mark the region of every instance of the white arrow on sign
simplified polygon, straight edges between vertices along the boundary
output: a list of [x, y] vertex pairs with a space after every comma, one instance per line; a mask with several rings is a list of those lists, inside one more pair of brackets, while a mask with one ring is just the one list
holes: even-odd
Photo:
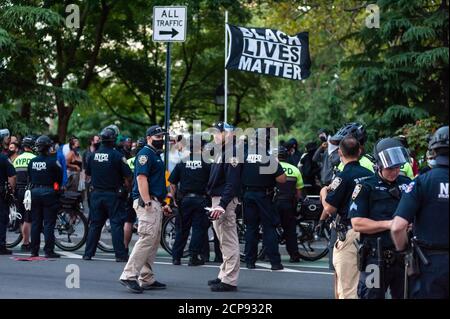
[[153, 41], [168, 42], [184, 42], [186, 39], [186, 32], [187, 10], [187, 6], [168, 6], [170, 7], [155, 6], [153, 9]]

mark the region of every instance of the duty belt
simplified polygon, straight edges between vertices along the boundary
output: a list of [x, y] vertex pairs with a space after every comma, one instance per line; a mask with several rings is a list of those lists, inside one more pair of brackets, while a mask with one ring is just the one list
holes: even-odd
[[52, 188], [53, 190], [53, 185], [49, 185], [37, 184], [38, 185], [34, 184], [32, 186], [33, 190], [35, 188]]
[[196, 197], [205, 198], [209, 197], [205, 194], [189, 193], [185, 193], [187, 194], [183, 194], [183, 198], [194, 198]]
[[269, 195], [274, 193], [274, 189], [273, 188], [255, 187], [249, 186], [245, 186], [244, 188], [245, 192], [261, 192], [267, 194], [265, 195]]
[[[389, 267], [396, 263], [397, 262], [402, 260], [402, 255], [394, 250], [390, 249], [383, 249], [382, 251], [382, 255], [385, 266]], [[377, 257], [377, 249], [373, 247], [370, 250], [369, 255], [372, 257]]]

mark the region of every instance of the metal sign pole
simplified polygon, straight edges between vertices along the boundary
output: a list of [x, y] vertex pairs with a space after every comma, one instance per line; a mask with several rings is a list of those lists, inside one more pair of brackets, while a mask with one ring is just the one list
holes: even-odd
[[228, 45], [227, 29], [228, 19], [228, 11], [225, 11], [225, 65], [224, 72], [225, 70], [224, 77], [224, 122], [227, 123], [227, 116], [228, 98], [228, 73], [226, 68], [226, 64]]
[[165, 129], [167, 133], [165, 137], [165, 147], [164, 154], [165, 168], [167, 171], [169, 159], [169, 142], [170, 136], [169, 138], [170, 116], [170, 105], [171, 83], [171, 68], [170, 70], [171, 62], [171, 42], [167, 42], [166, 63], [166, 72], [165, 95]]

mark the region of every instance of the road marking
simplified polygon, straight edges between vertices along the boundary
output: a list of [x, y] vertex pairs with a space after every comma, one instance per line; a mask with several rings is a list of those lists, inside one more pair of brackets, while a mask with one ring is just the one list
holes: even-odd
[[82, 256], [71, 252], [63, 251], [59, 251], [58, 253], [65, 256], [65, 257], [69, 258], [78, 259], [82, 259]]

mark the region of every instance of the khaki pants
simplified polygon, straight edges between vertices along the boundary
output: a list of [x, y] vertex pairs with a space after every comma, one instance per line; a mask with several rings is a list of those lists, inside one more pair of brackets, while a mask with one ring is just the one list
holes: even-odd
[[138, 205], [138, 200], [136, 199], [133, 203], [133, 207], [137, 214], [139, 220], [138, 229], [139, 238], [135, 245], [127, 263], [120, 278], [124, 280], [138, 280], [142, 286], [143, 284], [147, 285], [152, 284], [155, 282], [154, 274], [152, 270], [152, 266], [156, 256], [160, 241], [160, 236], [163, 216], [161, 204], [159, 202], [152, 200], [151, 202], [151, 206], [143, 208]]
[[357, 290], [360, 273], [357, 268], [357, 249], [354, 243], [355, 239], [359, 239], [359, 234], [352, 229], [347, 231], [345, 242], [343, 241], [337, 240], [334, 246], [333, 253], [333, 263], [336, 275], [336, 283], [337, 299], [358, 299]]
[[[240, 256], [239, 243], [237, 231], [236, 218], [235, 210], [238, 203], [236, 196], [230, 202], [225, 209], [225, 213], [222, 214], [218, 220], [213, 221], [213, 226], [218, 238], [220, 244], [220, 248], [223, 256], [223, 262], [220, 267], [220, 271], [218, 277], [222, 282], [230, 285], [237, 286], [240, 267]], [[219, 203], [221, 197], [212, 197], [212, 207], [216, 207]]]

